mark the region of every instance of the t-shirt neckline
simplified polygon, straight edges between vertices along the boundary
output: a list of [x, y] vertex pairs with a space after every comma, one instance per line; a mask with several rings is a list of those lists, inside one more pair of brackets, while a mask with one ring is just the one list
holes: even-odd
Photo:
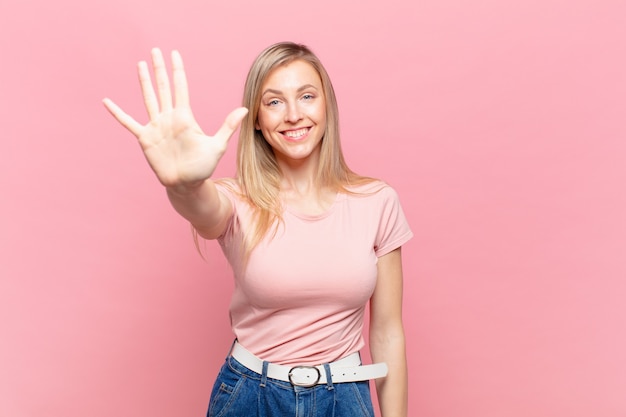
[[300, 212], [292, 207], [288, 205], [283, 202], [283, 206], [285, 211], [300, 219], [308, 221], [313, 221], [320, 220], [327, 217], [333, 213], [338, 203], [344, 199], [345, 199], [346, 194], [337, 191], [335, 198], [329, 208], [325, 211], [321, 213], [317, 214], [308, 214]]

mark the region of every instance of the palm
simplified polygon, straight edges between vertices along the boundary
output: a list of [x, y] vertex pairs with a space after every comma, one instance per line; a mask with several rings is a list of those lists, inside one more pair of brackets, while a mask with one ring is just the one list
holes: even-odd
[[181, 183], [189, 183], [199, 181], [210, 177], [215, 169], [225, 149], [226, 144], [217, 139], [206, 136], [198, 125], [189, 109], [174, 109], [160, 115], [157, 119], [149, 122], [142, 130], [138, 138], [147, 160], [161, 182], [166, 186]]
[[172, 105], [172, 98], [167, 75], [161, 52], [155, 49], [152, 56], [158, 94], [158, 100], [152, 85], [146, 62], [139, 63], [139, 76], [145, 105], [150, 119], [148, 123], [142, 126], [108, 99], [103, 102], [116, 119], [137, 137], [147, 160], [161, 183], [167, 186], [182, 186], [205, 180], [212, 175], [227, 146], [228, 140], [247, 112], [247, 109], [235, 109], [226, 119], [223, 125], [213, 137], [205, 135], [196, 121], [189, 105], [187, 85], [182, 60], [177, 52], [172, 53], [172, 61], [175, 97], [175, 106]]

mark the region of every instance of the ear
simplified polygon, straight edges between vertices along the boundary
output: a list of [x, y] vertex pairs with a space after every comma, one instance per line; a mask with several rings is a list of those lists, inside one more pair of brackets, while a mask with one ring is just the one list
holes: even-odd
[[259, 120], [255, 121], [255, 130], [261, 130], [260, 126], [258, 122], [258, 121]]

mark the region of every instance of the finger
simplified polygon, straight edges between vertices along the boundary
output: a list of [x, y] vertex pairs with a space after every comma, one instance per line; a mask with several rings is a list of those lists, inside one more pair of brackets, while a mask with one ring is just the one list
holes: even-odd
[[143, 97], [144, 103], [146, 109], [150, 120], [154, 119], [158, 116], [159, 112], [159, 107], [155, 92], [152, 83], [148, 67], [146, 61], [142, 61], [138, 63], [138, 74]]
[[189, 102], [188, 85], [181, 55], [178, 51], [174, 50], [172, 53], [172, 68], [176, 107], [189, 107]]
[[239, 126], [244, 118], [248, 113], [248, 109], [243, 107], [234, 110], [227, 116], [223, 124], [215, 135], [215, 138], [224, 142], [228, 141], [234, 132]]
[[160, 105], [161, 111], [168, 111], [172, 109], [172, 100], [170, 86], [164, 59], [160, 49], [154, 48], [152, 51], [152, 61], [155, 75], [155, 79]]
[[113, 116], [116, 120], [132, 133], [138, 137], [143, 126], [126, 113], [118, 106], [114, 102], [107, 98], [103, 99], [103, 103], [107, 109]]

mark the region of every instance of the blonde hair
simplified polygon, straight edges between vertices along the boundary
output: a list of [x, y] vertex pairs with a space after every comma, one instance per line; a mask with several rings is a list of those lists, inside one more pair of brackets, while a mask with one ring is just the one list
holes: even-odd
[[242, 105], [250, 110], [242, 122], [239, 137], [237, 155], [237, 176], [242, 195], [249, 202], [256, 212], [253, 232], [244, 243], [246, 259], [250, 252], [265, 236], [273, 225], [277, 226], [282, 219], [282, 207], [279, 197], [281, 178], [281, 173], [272, 148], [267, 142], [260, 131], [255, 128], [261, 100], [261, 88], [270, 73], [276, 68], [300, 60], [308, 63], [316, 70], [320, 77], [325, 98], [327, 126], [321, 143], [320, 162], [316, 180], [319, 189], [325, 188], [337, 192], [351, 193], [347, 187], [372, 182], [373, 179], [357, 175], [347, 166], [342, 151], [340, 141], [338, 109], [335, 93], [327, 72], [316, 55], [307, 46], [290, 42], [283, 42], [272, 45], [260, 53], [251, 66], [245, 85]]

